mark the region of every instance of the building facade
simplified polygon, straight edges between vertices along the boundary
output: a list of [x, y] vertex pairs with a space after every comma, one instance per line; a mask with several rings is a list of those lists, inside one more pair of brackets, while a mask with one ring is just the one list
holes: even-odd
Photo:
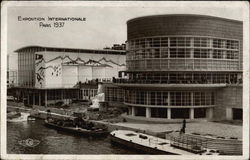
[[[15, 64], [14, 66], [13, 62], [14, 61], [17, 60], [17, 56], [15, 55], [7, 55], [7, 87], [10, 88], [16, 86], [17, 86], [18, 82], [17, 68], [15, 68]], [[13, 60], [13, 61], [9, 61], [12, 60]]]
[[[39, 105], [46, 106], [53, 103], [54, 104], [60, 101], [66, 103], [70, 103], [74, 99], [86, 99], [86, 97], [93, 97], [97, 92], [97, 82], [102, 82], [111, 81], [113, 77], [118, 77], [118, 72], [125, 69], [125, 51], [119, 50], [97, 50], [83, 49], [61, 48], [34, 46], [26, 46], [15, 51], [18, 53], [18, 79], [17, 96], [21, 98], [27, 105]], [[87, 87], [88, 83], [90, 87]]]
[[[229, 119], [242, 119], [242, 56], [243, 24], [239, 21], [209, 16], [195, 15], [160, 15], [158, 16], [149, 16], [132, 19], [127, 22], [127, 52], [126, 59], [127, 69], [120, 74], [124, 77], [115, 80], [114, 88], [119, 88], [124, 90], [124, 97], [123, 102], [129, 109], [128, 117], [137, 118], [148, 120], [153, 119], [165, 120], [180, 119], [188, 119], [192, 120], [199, 119], [211, 119], [216, 120]], [[110, 95], [105, 96], [110, 99]]]

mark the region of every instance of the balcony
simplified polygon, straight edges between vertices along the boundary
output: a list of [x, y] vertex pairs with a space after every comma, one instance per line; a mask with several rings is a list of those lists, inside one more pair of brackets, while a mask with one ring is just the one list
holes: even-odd
[[161, 87], [168, 88], [189, 88], [191, 87], [204, 88], [208, 87], [209, 88], [225, 87], [229, 85], [239, 85], [243, 83], [240, 81], [236, 81], [233, 83], [228, 83], [225, 81], [219, 81], [221, 82], [214, 81], [214, 82], [206, 80], [202, 81], [192, 80], [187, 81], [187, 80], [183, 81], [179, 80], [180, 81], [174, 80], [142, 80], [136, 79], [138, 80], [133, 79], [119, 78], [113, 78], [113, 81], [112, 81], [115, 85], [123, 87], [146, 87], [163, 88]]

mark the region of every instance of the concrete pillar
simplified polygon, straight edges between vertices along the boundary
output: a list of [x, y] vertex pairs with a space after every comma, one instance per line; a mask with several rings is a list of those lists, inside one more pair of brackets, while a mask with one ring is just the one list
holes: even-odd
[[128, 107], [128, 108], [129, 113], [127, 114], [132, 115], [132, 107]]
[[150, 118], [151, 116], [151, 108], [150, 107], [146, 107], [146, 118]]
[[191, 92], [191, 106], [195, 105], [194, 104], [194, 92]]
[[63, 88], [61, 91], [61, 100], [63, 100]]
[[146, 98], [147, 102], [146, 104], [149, 105], [150, 103], [149, 98], [150, 98], [149, 94], [148, 90], [146, 93], [147, 99]]
[[223, 55], [223, 59], [226, 59], [227, 56], [226, 51], [222, 51]]
[[194, 49], [191, 49], [190, 52], [190, 58], [194, 58]]
[[41, 92], [39, 92], [39, 106], [41, 106]]
[[190, 117], [189, 115], [190, 119], [194, 119], [194, 108], [190, 108]]
[[[168, 92], [168, 106], [172, 105], [170, 104], [171, 100], [170, 102], [170, 95], [171, 97], [170, 92]], [[171, 112], [171, 111], [170, 110], [170, 112]]]
[[135, 116], [135, 107], [132, 106], [132, 116]]
[[30, 105], [30, 96], [28, 92], [27, 95], [27, 104]]
[[226, 119], [228, 120], [232, 120], [233, 118], [232, 108], [226, 108]]
[[45, 90], [45, 107], [47, 107], [47, 90]]
[[167, 119], [171, 119], [171, 108], [167, 108]]
[[213, 117], [213, 108], [207, 108], [206, 111], [206, 118], [208, 119], [212, 119]]
[[24, 92], [26, 91], [22, 91], [22, 98], [24, 104]]
[[33, 98], [33, 102], [32, 105], [35, 105], [35, 97], [36, 93], [32, 94]]

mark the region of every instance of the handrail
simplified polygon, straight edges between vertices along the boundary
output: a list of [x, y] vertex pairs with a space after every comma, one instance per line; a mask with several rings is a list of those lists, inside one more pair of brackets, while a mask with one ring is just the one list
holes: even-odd
[[123, 78], [116, 78], [111, 82], [116, 83], [125, 83], [142, 84], [157, 84], [155, 83], [160, 84], [158, 83], [167, 84], [242, 84], [242, 81], [236, 81], [232, 82], [224, 81], [215, 81], [217, 82], [209, 81], [205, 81], [189, 80], [159, 80], [161, 79], [155, 80], [140, 80], [136, 79], [138, 80]]

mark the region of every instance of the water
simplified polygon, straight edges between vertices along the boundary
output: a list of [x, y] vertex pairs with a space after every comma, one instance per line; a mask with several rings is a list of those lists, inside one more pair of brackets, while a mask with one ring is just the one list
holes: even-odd
[[[101, 138], [91, 138], [76, 136], [62, 132], [57, 132], [56, 130], [45, 127], [42, 120], [37, 120], [35, 121], [15, 122], [17, 123], [9, 122], [7, 124], [7, 153], [10, 154], [139, 154], [131, 150], [125, 149], [118, 146], [111, 145], [109, 137]], [[19, 141], [28, 139], [29, 138], [40, 141], [39, 145], [32, 147], [26, 147], [19, 144]]]

